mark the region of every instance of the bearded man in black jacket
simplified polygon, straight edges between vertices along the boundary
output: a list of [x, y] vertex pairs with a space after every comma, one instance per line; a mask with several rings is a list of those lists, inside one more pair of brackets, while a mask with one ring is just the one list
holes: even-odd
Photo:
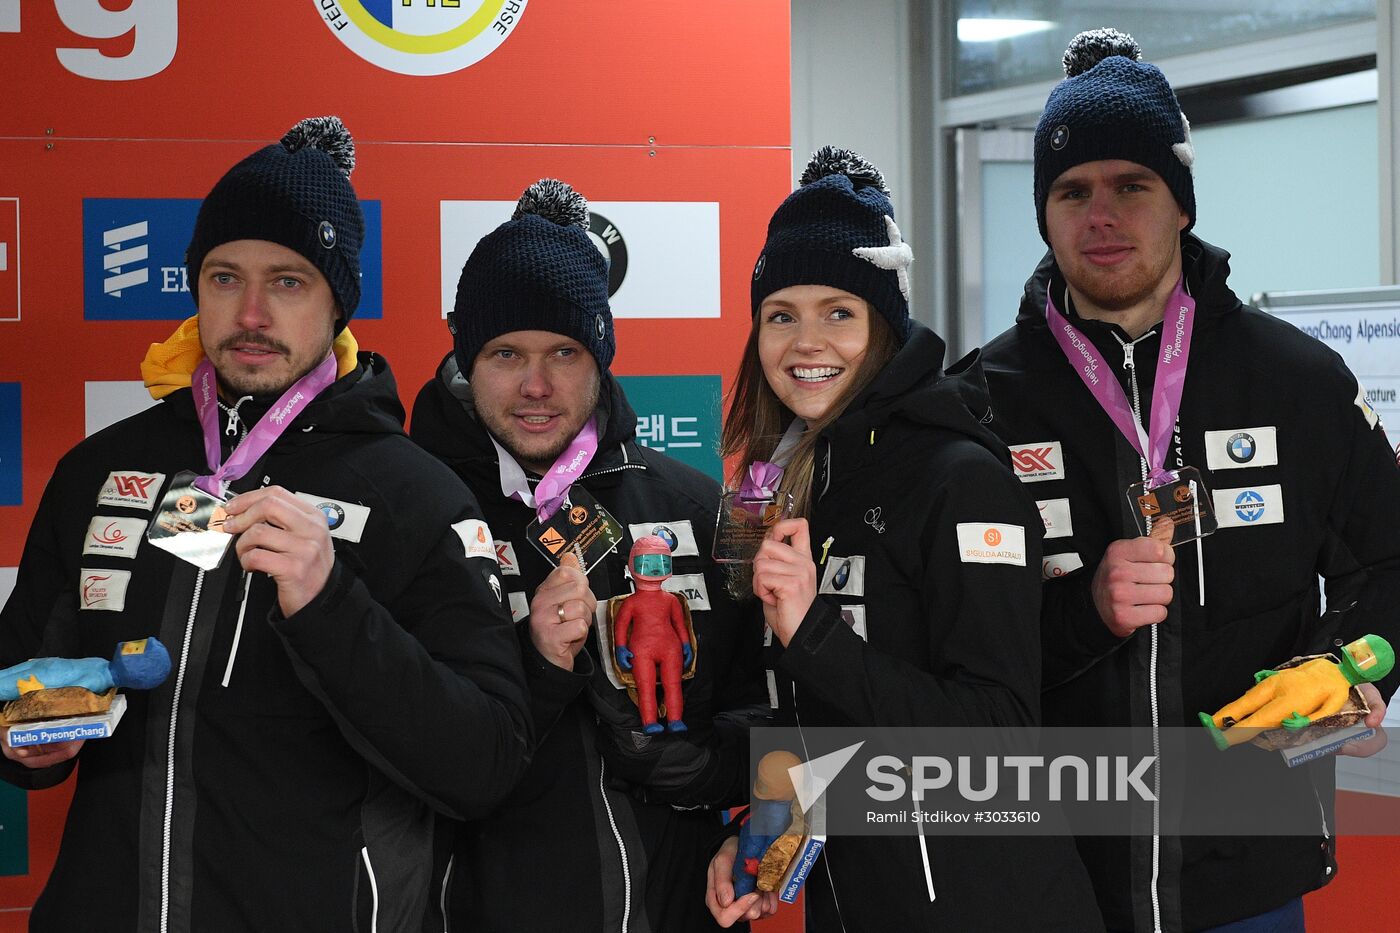
[[[992, 426], [1010, 446], [1017, 474], [1034, 489], [1046, 526], [1043, 617], [1045, 725], [1141, 726], [1153, 731], [1191, 725], [1245, 691], [1257, 671], [1376, 632], [1395, 641], [1400, 590], [1400, 477], [1381, 425], [1358, 382], [1336, 354], [1295, 328], [1242, 304], [1228, 286], [1228, 254], [1189, 233], [1196, 217], [1189, 126], [1166, 79], [1123, 33], [1097, 30], [1077, 36], [1064, 57], [1068, 77], [1052, 91], [1035, 134], [1035, 202], [1042, 236], [1052, 248], [1028, 282], [1016, 326], [988, 345], [983, 356], [995, 414]], [[1331, 758], [1287, 773], [1287, 798], [1271, 805], [1317, 818], [1312, 835], [1085, 837], [1078, 842], [1111, 930], [1206, 930], [1240, 921], [1259, 924], [1238, 929], [1302, 931], [1302, 894], [1328, 882], [1334, 871]], [[1142, 529], [1127, 494], [1170, 483], [1194, 467], [1220, 526], [1206, 538], [1159, 521]], [[1230, 771], [1189, 776], [1220, 799], [1247, 800], [1249, 768], [1281, 770], [1279, 758], [1245, 748], [1230, 752]], [[1364, 687], [1371, 725], [1379, 727], [1396, 675]], [[1372, 755], [1385, 741], [1383, 733], [1344, 752]], [[1154, 794], [1183, 791], [1154, 773]], [[1325, 579], [1327, 614], [1320, 613], [1319, 576]], [[1184, 500], [1195, 494], [1182, 478]]]
[[13, 594], [0, 615], [0, 657], [5, 665], [36, 655], [108, 657], [116, 642], [158, 635], [176, 664], [164, 685], [131, 694], [116, 734], [103, 740], [4, 749], [3, 778], [27, 788], [51, 787], [81, 765], [57, 863], [31, 915], [31, 930], [221, 931], [359, 929], [417, 933], [428, 913], [436, 812], [462, 818], [484, 811], [508, 793], [523, 768], [530, 735], [525, 680], [499, 589], [499, 568], [477, 505], [458, 479], [405, 438], [397, 389], [383, 358], [356, 351], [346, 326], [358, 303], [363, 218], [350, 180], [354, 144], [339, 118], [307, 119], [227, 172], [202, 203], [186, 259], [198, 314], [150, 352], [142, 369], [161, 402], [78, 443], [56, 466], [30, 530]]
[[[761, 618], [738, 609], [709, 557], [720, 490], [715, 480], [634, 441], [637, 418], [609, 369], [615, 347], [606, 262], [589, 238], [587, 202], [563, 182], [545, 178], [525, 191], [512, 218], [480, 241], [462, 268], [452, 320], [455, 347], [415, 401], [410, 435], [476, 489], [491, 524], [513, 618], [518, 624], [538, 741], [531, 765], [517, 790], [488, 818], [456, 826], [452, 875], [441, 880], [452, 929], [671, 932], [715, 929], [703, 901], [709, 856], [720, 835], [719, 809], [747, 802], [747, 724], [766, 719]], [[633, 541], [654, 534], [671, 544], [674, 574], [667, 583], [687, 595], [696, 638], [694, 677], [683, 681], [684, 730], [647, 735], [635, 707], [613, 677], [612, 654], [599, 635], [608, 598], [633, 590], [625, 564]], [[591, 567], [549, 557], [535, 542], [549, 517], [595, 501], [616, 519], [625, 533], [618, 547]]]

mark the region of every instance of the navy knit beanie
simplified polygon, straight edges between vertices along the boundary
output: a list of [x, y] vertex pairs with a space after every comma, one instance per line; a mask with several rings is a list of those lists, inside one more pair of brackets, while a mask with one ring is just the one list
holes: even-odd
[[466, 261], [460, 277], [450, 323], [459, 368], [468, 378], [477, 355], [487, 342], [505, 333], [524, 330], [541, 330], [560, 334], [576, 340], [593, 355], [600, 370], [607, 371], [615, 354], [613, 320], [608, 301], [608, 264], [589, 236], [588, 201], [565, 182], [546, 178], [528, 187], [521, 197], [511, 218], [480, 240]]
[[1158, 67], [1140, 61], [1141, 49], [1129, 35], [1107, 28], [1084, 31], [1072, 40], [1063, 57], [1067, 77], [1052, 90], [1034, 134], [1034, 196], [1040, 233], [1048, 244], [1045, 209], [1050, 186], [1065, 171], [1087, 161], [1127, 160], [1149, 168], [1161, 177], [1188, 218], [1187, 231], [1196, 222], [1196, 209], [1191, 168], [1195, 157], [1188, 124], [1170, 85]]
[[360, 251], [364, 237], [364, 219], [349, 177], [355, 165], [355, 142], [338, 116], [308, 118], [295, 125], [278, 143], [264, 147], [238, 163], [221, 178], [202, 203], [185, 257], [191, 289], [197, 307], [199, 273], [207, 253], [221, 244], [244, 239], [269, 241], [286, 247], [305, 257], [325, 276], [342, 313], [336, 332], [348, 323], [360, 301]]
[[756, 315], [763, 300], [773, 293], [792, 285], [823, 285], [844, 290], [865, 300], [889, 323], [898, 343], [902, 345], [910, 331], [909, 268], [914, 259], [912, 249], [904, 242], [895, 221], [888, 189], [878, 168], [851, 151], [828, 146], [815, 152], [801, 177], [798, 187], [778, 208], [770, 221], [766, 242], [754, 270], [751, 292], [752, 309]]

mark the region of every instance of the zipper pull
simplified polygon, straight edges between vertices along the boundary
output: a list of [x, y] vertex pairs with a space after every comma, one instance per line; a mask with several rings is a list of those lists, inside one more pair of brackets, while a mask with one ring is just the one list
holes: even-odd
[[226, 436], [235, 436], [238, 432], [238, 427], [239, 417], [236, 409], [229, 409], [228, 412], [227, 424], [224, 432]]
[[1130, 370], [1134, 369], [1134, 356], [1135, 342], [1127, 342], [1122, 345], [1124, 356], [1123, 368]]
[[824, 565], [827, 559], [830, 548], [834, 542], [834, 536], [829, 536], [822, 545], [822, 551], [819, 563]]

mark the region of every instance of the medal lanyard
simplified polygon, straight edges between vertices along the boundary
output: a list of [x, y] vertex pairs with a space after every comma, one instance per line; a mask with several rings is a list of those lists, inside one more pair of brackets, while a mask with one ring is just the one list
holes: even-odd
[[1183, 280], [1179, 280], [1167, 303], [1163, 332], [1151, 398], [1149, 429], [1145, 430], [1117, 379], [1105, 365], [1091, 341], [1054, 306], [1053, 299], [1047, 295], [1046, 316], [1051, 332], [1069, 362], [1100, 406], [1148, 465], [1150, 483], [1159, 485], [1169, 480], [1164, 464], [1181, 403], [1189, 357], [1196, 302], [1184, 290]]
[[502, 494], [535, 509], [541, 523], [545, 522], [555, 513], [566, 498], [571, 485], [581, 476], [596, 454], [598, 443], [596, 418], [590, 418], [545, 474], [532, 493], [524, 470], [510, 453], [488, 432], [497, 453]]
[[801, 418], [794, 418], [780, 439], [770, 461], [756, 461], [750, 464], [742, 481], [739, 493], [740, 499], [753, 502], [773, 499], [788, 463], [806, 428], [806, 421]]
[[337, 363], [333, 354], [328, 354], [325, 360], [294, 383], [258, 421], [224, 462], [222, 455], [218, 416], [216, 375], [212, 364], [206, 357], [196, 368], [192, 384], [194, 401], [204, 437], [205, 451], [210, 474], [197, 477], [194, 482], [199, 488], [210, 494], [221, 498], [229, 484], [243, 477], [271, 447], [301, 411], [336, 379]]

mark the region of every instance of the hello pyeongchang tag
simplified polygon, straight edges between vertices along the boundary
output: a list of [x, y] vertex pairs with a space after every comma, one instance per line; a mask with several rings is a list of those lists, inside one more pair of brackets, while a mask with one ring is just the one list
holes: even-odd
[[1140, 532], [1176, 546], [1214, 533], [1217, 525], [1209, 494], [1198, 470], [1190, 466], [1171, 470], [1163, 468], [1180, 407], [1189, 357], [1195, 305], [1180, 279], [1166, 305], [1161, 343], [1151, 397], [1149, 428], [1145, 430], [1123, 389], [1090, 340], [1056, 308], [1051, 298], [1047, 297], [1046, 318], [1053, 336], [1088, 390], [1148, 466], [1147, 480], [1127, 487], [1126, 494]]

